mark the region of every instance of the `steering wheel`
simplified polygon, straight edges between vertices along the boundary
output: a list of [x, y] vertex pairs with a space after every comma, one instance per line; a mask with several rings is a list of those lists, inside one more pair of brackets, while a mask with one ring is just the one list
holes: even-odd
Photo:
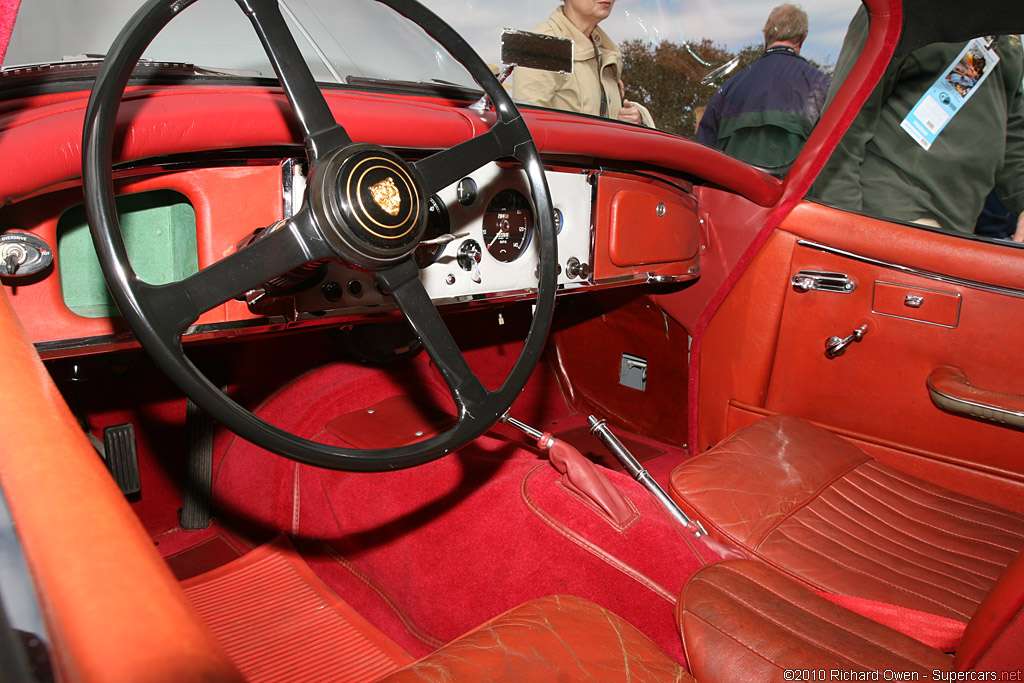
[[[119, 104], [132, 71], [147, 46], [169, 21], [196, 0], [151, 0], [137, 12], [117, 37], [101, 68], [86, 111], [83, 147], [83, 183], [92, 236], [109, 289], [137, 339], [154, 360], [196, 404], [239, 436], [282, 456], [318, 467], [350, 471], [382, 471], [419, 465], [436, 459], [480, 436], [509, 409], [538, 361], [550, 327], [555, 300], [557, 251], [552, 205], [538, 150], [515, 104], [478, 55], [451, 27], [415, 0], [378, 0], [417, 24], [467, 69], [493, 102], [497, 119], [487, 132], [412, 163], [381, 146], [353, 142], [336, 119], [303, 58], [275, 0], [235, 0], [254, 26], [286, 95], [303, 138], [311, 178], [303, 206], [279, 229], [179, 282], [156, 286], [141, 281], [130, 265], [118, 223], [112, 174], [113, 142]], [[377, 450], [340, 448], [304, 439], [264, 421], [226, 396], [193, 365], [182, 348], [182, 335], [202, 313], [301, 265], [325, 259], [340, 260], [372, 272], [379, 286], [390, 293], [446, 382], [457, 408], [457, 421], [450, 429], [427, 440], [404, 446]], [[429, 197], [488, 162], [512, 156], [525, 168], [537, 214], [540, 263], [536, 308], [522, 352], [500, 388], [488, 391], [473, 373], [419, 279], [413, 253], [426, 230]], [[391, 203], [374, 201], [373, 187], [388, 189]]]

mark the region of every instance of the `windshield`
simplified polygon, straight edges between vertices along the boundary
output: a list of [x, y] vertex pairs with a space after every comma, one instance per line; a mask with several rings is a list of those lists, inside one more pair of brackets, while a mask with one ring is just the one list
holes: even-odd
[[[280, 4], [317, 79], [326, 83], [344, 82], [349, 76], [410, 81], [442, 81], [473, 86], [473, 81], [461, 67], [421, 31], [388, 8], [370, 0], [283, 0]], [[694, 56], [685, 55], [693, 74], [702, 78], [734, 54], [762, 43], [761, 22], [752, 20], [749, 2], [726, 4], [710, 0], [680, 3], [673, 0], [620, 0], [600, 27], [618, 44], [654, 48], [665, 43], [693, 46]], [[141, 4], [139, 0], [34, 0], [22, 3], [3, 68], [85, 59], [104, 55], [117, 34]], [[147, 60], [187, 63], [217, 71], [273, 77], [272, 69], [247, 20], [233, 0], [198, 0], [170, 23], [143, 55]], [[488, 64], [499, 65], [500, 32], [503, 28], [532, 29], [547, 19], [559, 3], [552, 0], [517, 0], [513, 3], [498, 3], [491, 0], [426, 0], [425, 4], [464, 36]], [[817, 64], [833, 64], [856, 0], [827, 0], [809, 10], [812, 28], [803, 52]]]

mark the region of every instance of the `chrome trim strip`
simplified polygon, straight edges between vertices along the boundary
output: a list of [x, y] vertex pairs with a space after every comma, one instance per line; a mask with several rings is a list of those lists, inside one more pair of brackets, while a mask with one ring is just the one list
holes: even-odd
[[827, 245], [799, 238], [796, 244], [854, 260], [898, 271], [906, 274], [918, 276], [950, 284], [992, 293], [1015, 297], [1024, 299], [1024, 290], [985, 283], [905, 266], [865, 256]]
[[996, 407], [965, 399], [954, 397], [935, 388], [929, 377], [927, 384], [930, 396], [936, 405], [953, 413], [1013, 427], [1019, 429], [1024, 429], [1024, 413]]
[[[903, 283], [895, 283], [882, 280], [876, 280], [872, 288], [872, 297], [871, 312], [883, 316], [951, 329], [957, 328], [959, 324], [959, 318], [962, 311], [963, 298], [962, 293], [931, 289], [914, 285], [907, 285]], [[876, 305], [875, 300], [878, 284], [882, 284], [951, 296], [955, 296], [958, 301], [956, 319], [952, 325], [932, 321], [919, 318], [898, 315], [894, 313], [887, 313], [876, 309]], [[916, 310], [921, 305], [915, 306], [911, 306], [906, 304]], [[907, 294], [908, 298], [912, 295]]]

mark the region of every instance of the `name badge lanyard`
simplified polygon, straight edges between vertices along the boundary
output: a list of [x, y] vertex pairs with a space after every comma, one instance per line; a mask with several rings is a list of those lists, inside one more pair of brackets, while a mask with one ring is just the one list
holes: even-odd
[[994, 37], [972, 39], [921, 98], [901, 123], [901, 127], [924, 149], [928, 150], [945, 127], [962, 109], [999, 62], [1000, 57], [992, 48]]

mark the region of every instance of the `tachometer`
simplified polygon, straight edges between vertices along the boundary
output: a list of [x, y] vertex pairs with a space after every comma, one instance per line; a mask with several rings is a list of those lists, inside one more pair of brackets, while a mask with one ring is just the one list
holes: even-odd
[[524, 251], [530, 240], [532, 224], [532, 210], [529, 202], [523, 194], [513, 189], [507, 189], [500, 192], [493, 197], [486, 208], [483, 218], [483, 237], [487, 252], [498, 261], [511, 262], [518, 258]]

